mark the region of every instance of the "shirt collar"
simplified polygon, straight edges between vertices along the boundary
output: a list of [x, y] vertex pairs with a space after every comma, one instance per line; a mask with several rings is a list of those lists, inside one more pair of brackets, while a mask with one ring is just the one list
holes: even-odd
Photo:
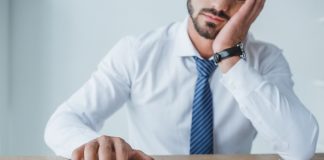
[[188, 23], [189, 17], [187, 16], [184, 21], [180, 24], [178, 31], [176, 34], [174, 45], [174, 50], [175, 54], [182, 57], [195, 56], [199, 56], [199, 54], [195, 47], [194, 47], [192, 42], [190, 39], [188, 32]]

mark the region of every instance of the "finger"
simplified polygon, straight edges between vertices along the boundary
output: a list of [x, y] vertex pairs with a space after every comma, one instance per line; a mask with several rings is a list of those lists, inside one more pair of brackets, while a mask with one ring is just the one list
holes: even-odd
[[118, 137], [114, 137], [113, 139], [115, 151], [116, 153], [116, 159], [119, 160], [128, 160], [128, 156], [129, 154], [132, 150], [132, 148], [122, 139]]
[[256, 17], [254, 17], [254, 20], [257, 18], [263, 9], [266, 1], [265, 0], [261, 0], [261, 3], [259, 9], [258, 7], [259, 11], [258, 9]]
[[257, 0], [254, 7], [251, 12], [251, 14], [249, 18], [249, 22], [252, 23], [254, 22], [257, 17], [258, 17], [262, 10], [265, 2], [265, 0]]
[[133, 160], [155, 160], [153, 158], [147, 155], [143, 152], [139, 150], [133, 150], [131, 154], [131, 155], [130, 159]]
[[236, 14], [237, 15], [239, 19], [246, 19], [250, 17], [252, 9], [253, 9], [257, 0], [246, 0], [242, 6], [241, 7]]
[[82, 160], [84, 156], [84, 149], [85, 145], [83, 145], [79, 147], [72, 152], [72, 160]]
[[87, 160], [97, 160], [98, 158], [97, 154], [98, 152], [99, 145], [96, 141], [92, 141], [85, 145], [84, 154], [84, 159]]
[[112, 140], [109, 137], [103, 136], [98, 139], [99, 144], [99, 148], [98, 153], [99, 160], [114, 160], [115, 158], [115, 154]]

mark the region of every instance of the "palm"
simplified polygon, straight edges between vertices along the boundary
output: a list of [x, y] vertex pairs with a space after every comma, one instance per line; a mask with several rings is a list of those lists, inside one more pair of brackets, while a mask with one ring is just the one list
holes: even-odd
[[218, 52], [227, 48], [231, 47], [240, 42], [244, 39], [251, 25], [262, 10], [264, 4], [264, 0], [247, 0], [239, 10], [226, 24], [221, 30], [218, 34], [214, 41], [213, 46], [214, 52]]

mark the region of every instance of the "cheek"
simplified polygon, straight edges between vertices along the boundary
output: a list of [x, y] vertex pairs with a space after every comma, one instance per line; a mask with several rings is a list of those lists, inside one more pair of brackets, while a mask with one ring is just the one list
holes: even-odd
[[196, 17], [197, 17], [200, 11], [204, 8], [208, 8], [208, 4], [206, 0], [191, 0], [191, 6], [193, 10], [193, 16]]
[[236, 13], [237, 13], [240, 8], [241, 8], [242, 4], [235, 4], [231, 9], [229, 13], [230, 18], [231, 17]]

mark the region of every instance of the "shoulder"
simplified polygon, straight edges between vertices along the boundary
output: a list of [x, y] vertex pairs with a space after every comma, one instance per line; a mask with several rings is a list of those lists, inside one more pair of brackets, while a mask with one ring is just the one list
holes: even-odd
[[105, 56], [100, 65], [105, 67], [109, 66], [115, 70], [124, 70], [124, 73], [126, 73], [133, 77], [133, 74], [136, 74], [138, 69], [145, 68], [142, 66], [150, 65], [156, 59], [162, 56], [162, 52], [161, 48], [168, 48], [167, 45], [169, 45], [168, 41], [173, 39], [176, 34], [180, 24], [179, 22], [175, 22], [144, 33], [138, 35], [134, 35], [126, 36], [120, 39]]
[[282, 50], [277, 46], [276, 45], [269, 42], [267, 42], [255, 39], [253, 35], [250, 32], [249, 34], [246, 41], [245, 48], [248, 53], [250, 53], [247, 55], [252, 57], [252, 58], [257, 56], [261, 58], [264, 57], [270, 57], [277, 56], [282, 53]]
[[155, 47], [158, 45], [165, 45], [167, 41], [172, 40], [176, 34], [178, 29], [180, 25], [180, 22], [174, 22], [167, 25], [163, 26], [162, 26], [156, 29], [136, 35], [131, 35], [123, 38], [126, 39], [136, 50], [140, 50], [148, 48]]
[[[106, 60], [107, 58], [114, 59], [123, 59], [126, 57], [130, 56], [134, 58], [134, 54], [145, 53], [153, 48], [156, 48], [158, 44], [159, 45], [164, 45], [166, 41], [173, 38], [179, 25], [178, 21], [173, 23], [169, 24], [150, 31], [141, 34], [135, 35], [131, 35], [123, 37], [118, 41], [115, 44], [110, 50], [106, 56]], [[135, 57], [138, 56], [137, 54]]]

